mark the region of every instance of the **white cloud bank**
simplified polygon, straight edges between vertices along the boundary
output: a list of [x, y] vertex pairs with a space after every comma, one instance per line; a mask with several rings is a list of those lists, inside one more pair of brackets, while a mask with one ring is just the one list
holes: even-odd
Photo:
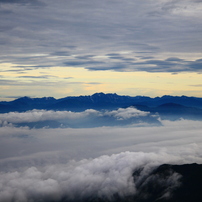
[[[24, 157], [29, 155], [29, 159], [35, 155], [38, 160], [42, 154], [48, 154], [58, 156], [62, 153], [62, 155], [67, 161], [72, 159], [79, 160], [86, 158], [95, 158], [104, 154], [109, 155], [126, 151], [137, 152], [141, 151], [146, 152], [157, 152], [163, 149], [170, 153], [179, 154], [182, 150], [186, 153], [199, 151], [202, 144], [201, 136], [202, 126], [201, 121], [196, 121], [182, 120], [173, 122], [164, 120], [165, 121], [161, 121], [162, 126], [158, 127], [155, 126], [151, 127], [103, 127], [80, 129], [66, 128], [48, 129], [44, 128], [40, 129], [30, 129], [27, 127], [0, 127], [0, 164], [3, 159], [10, 158], [22, 159]], [[42, 157], [44, 161], [46, 158]], [[36, 156], [37, 153], [41, 154]]]
[[[70, 128], [66, 129], [36, 129], [8, 127], [0, 127], [0, 165], [1, 169], [0, 180], [0, 201], [11, 202], [53, 201], [59, 201], [65, 199], [80, 199], [81, 201], [87, 197], [101, 197], [112, 198], [116, 192], [121, 196], [127, 196], [138, 192], [138, 188], [137, 183], [142, 177], [147, 176], [154, 167], [164, 163], [182, 164], [187, 163], [202, 163], [202, 142], [201, 137], [202, 125], [200, 121], [193, 121], [181, 120], [176, 122], [166, 121], [162, 121], [163, 126], [159, 127], [131, 127], [127, 128], [123, 127], [105, 127], [82, 129], [74, 129]], [[179, 185], [178, 182], [179, 176], [174, 173], [167, 181], [161, 183], [170, 183], [171, 188]], [[143, 166], [144, 169], [134, 182], [132, 176], [133, 171]]]
[[[141, 152], [137, 153], [131, 152], [124, 152], [119, 154], [108, 156], [102, 156], [98, 158], [87, 160], [85, 159], [78, 162], [72, 161], [67, 164], [63, 164], [50, 166], [46, 166], [42, 168], [31, 167], [20, 172], [19, 171], [0, 174], [0, 186], [1, 190], [0, 195], [0, 201], [10, 202], [15, 201], [25, 202], [32, 201], [59, 201], [65, 198], [71, 200], [83, 200], [87, 198], [96, 197], [111, 199], [113, 199], [114, 194], [119, 194], [120, 197], [129, 196], [137, 193], [136, 183], [148, 174], [154, 166], [158, 165], [164, 162], [173, 161], [173, 159], [177, 160], [179, 158], [172, 156], [170, 156], [164, 153], [154, 154], [156, 153], [145, 153]], [[178, 186], [179, 175], [175, 174], [170, 176], [166, 181], [173, 187]], [[144, 170], [140, 176], [139, 175], [134, 183], [132, 175], [133, 171], [139, 168], [144, 165]]]
[[107, 115], [112, 116], [119, 120], [124, 120], [136, 117], [146, 116], [150, 114], [150, 112], [141, 111], [135, 108], [131, 107], [127, 108], [119, 108], [118, 110], [114, 110], [109, 112], [107, 112], [103, 115]]
[[52, 120], [71, 119], [75, 119], [84, 118], [90, 115], [91, 114], [98, 114], [99, 112], [95, 110], [90, 109], [82, 112], [61, 111], [56, 111], [48, 110], [50, 111], [42, 110], [33, 110], [20, 113], [18, 112], [12, 112], [1, 114], [0, 115], [0, 119], [3, 124], [4, 121], [8, 122], [13, 123], [15, 123], [34, 122]]
[[[12, 112], [0, 114], [0, 126], [4, 126], [8, 125], [17, 124], [35, 123], [40, 122], [54, 121], [60, 123], [60, 127], [69, 127], [73, 126], [79, 127], [82, 123], [84, 127], [88, 126], [89, 127], [97, 125], [108, 125], [110, 122], [115, 125], [122, 123], [126, 124], [125, 125], [133, 123], [133, 121], [142, 118], [151, 116], [154, 120], [154, 116], [150, 115], [150, 112], [141, 111], [132, 107], [127, 108], [120, 108], [116, 110], [110, 111], [99, 111], [91, 109], [86, 110], [81, 112], [61, 111], [45, 110], [34, 110], [18, 113], [20, 112]], [[51, 128], [51, 124], [47, 123]]]

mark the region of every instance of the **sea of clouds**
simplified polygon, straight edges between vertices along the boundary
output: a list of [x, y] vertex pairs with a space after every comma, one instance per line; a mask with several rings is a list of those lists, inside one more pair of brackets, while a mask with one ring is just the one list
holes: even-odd
[[[138, 193], [138, 182], [152, 171], [156, 167], [164, 163], [178, 164], [191, 163], [202, 163], [202, 141], [201, 136], [202, 126], [201, 121], [182, 120], [174, 121], [157, 119], [161, 124], [158, 126], [147, 124], [146, 126], [140, 125], [136, 126], [133, 122], [128, 122], [128, 125], [120, 126], [115, 125], [98, 127], [78, 128], [65, 127], [53, 128], [44, 127], [40, 128], [31, 128], [28, 126], [15, 126], [16, 123], [35, 122], [50, 119], [70, 120], [71, 119], [78, 120], [78, 124], [84, 119], [92, 115], [95, 117], [112, 117], [118, 121], [129, 120], [132, 118], [149, 116], [151, 114], [131, 108], [110, 111], [100, 112], [93, 110], [88, 110], [79, 113], [67, 112], [66, 111], [60, 112], [37, 110], [21, 113], [13, 112], [5, 114], [0, 114], [0, 118], [2, 125], [0, 128], [0, 201], [9, 202], [55, 201], [76, 200], [82, 201], [93, 197], [104, 198], [111, 200], [118, 194], [119, 197], [123, 197], [133, 195]], [[170, 178], [162, 182], [159, 178], [159, 183], [168, 183], [171, 188], [179, 185], [180, 176], [173, 172]], [[132, 176], [133, 172], [143, 167], [142, 173], [135, 180]], [[158, 178], [154, 180], [158, 183]], [[166, 196], [171, 193], [165, 193]]]

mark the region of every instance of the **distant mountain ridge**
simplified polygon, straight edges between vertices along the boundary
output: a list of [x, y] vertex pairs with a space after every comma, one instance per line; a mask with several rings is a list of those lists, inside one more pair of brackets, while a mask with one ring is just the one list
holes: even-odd
[[110, 93], [106, 94], [102, 93], [96, 93], [92, 95], [82, 96], [70, 96], [58, 99], [56, 99], [53, 97], [33, 98], [27, 97], [22, 97], [9, 102], [0, 102], [0, 113], [4, 113], [13, 111], [17, 111], [19, 112], [23, 111], [36, 109], [55, 110], [61, 110], [80, 111], [85, 110], [90, 108], [98, 110], [107, 109], [115, 109], [121, 107], [125, 107], [134, 106], [141, 109], [145, 109], [146, 111], [150, 111], [152, 107], [152, 109], [158, 108], [159, 110], [165, 108], [179, 108], [179, 106], [197, 108], [202, 110], [202, 98], [182, 96], [172, 96], [166, 95], [159, 97], [152, 98], [145, 96], [134, 96], [118, 95], [115, 93]]

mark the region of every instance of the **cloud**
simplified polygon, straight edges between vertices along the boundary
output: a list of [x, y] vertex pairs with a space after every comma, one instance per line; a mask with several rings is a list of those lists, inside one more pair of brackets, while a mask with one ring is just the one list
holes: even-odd
[[[12, 63], [20, 66], [29, 65], [37, 68], [41, 68], [57, 66], [63, 66], [82, 67], [91, 70], [137, 71], [160, 72], [178, 72], [187, 71], [200, 72], [200, 57], [196, 58], [201, 51], [201, 28], [200, 23], [202, 6], [200, 1], [167, 1], [163, 2], [159, 1], [153, 2], [147, 1], [143, 2], [139, 0], [123, 2], [118, 0], [115, 4], [113, 1], [96, 1], [92, 2], [88, 0], [84, 2], [80, 0], [76, 1], [50, 1], [44, 0], [45, 6], [40, 6], [42, 2], [35, 0], [31, 1], [17, 0], [7, 1], [1, 0], [1, 14], [0, 22], [1, 26], [0, 51], [0, 58], [2, 63]], [[33, 6], [20, 6], [23, 5], [38, 5], [38, 9], [33, 9]], [[176, 57], [180, 60], [166, 59], [168, 54], [170, 58]], [[195, 58], [194, 60], [189, 63], [190, 58]], [[142, 60], [137, 60], [138, 57], [142, 57]], [[183, 54], [185, 58], [181, 58]]]
[[[0, 114], [0, 125], [4, 125], [8, 123], [13, 124], [20, 126], [25, 126], [36, 127], [38, 124], [41, 127], [52, 127], [56, 125], [52, 121], [56, 121], [57, 126], [66, 127], [90, 127], [114, 125], [119, 125], [142, 124], [159, 124], [158, 117], [150, 114], [150, 112], [146, 112], [138, 110], [132, 107], [127, 108], [121, 108], [116, 110], [110, 111], [99, 111], [91, 109], [86, 110], [82, 112], [61, 111], [43, 110], [34, 110], [18, 113], [20, 112], [12, 112]], [[34, 123], [31, 126], [30, 123]]]
[[45, 4], [38, 0], [28, 0], [30, 1], [22, 0], [0, 0], [0, 3], [9, 4], [19, 4], [24, 5], [22, 4], [27, 5], [42, 6], [46, 5]]
[[146, 116], [150, 114], [150, 112], [141, 111], [136, 109], [137, 108], [130, 107], [125, 109], [123, 108], [121, 108], [117, 110], [115, 110], [108, 112], [104, 113], [107, 115], [113, 116], [119, 120], [123, 120], [128, 119], [135, 117], [137, 117]]
[[84, 118], [90, 114], [99, 114], [99, 112], [94, 110], [87, 110], [83, 112], [79, 113], [80, 112], [63, 111], [55, 111], [37, 110], [31, 110], [33, 111], [28, 111], [20, 113], [16, 112], [11, 112], [3, 114], [1, 114], [0, 113], [1, 121], [7, 121], [13, 123], [33, 122], [44, 121], [49, 120], [53, 120], [68, 119], [75, 119]]
[[[41, 168], [31, 167], [22, 171], [18, 171], [6, 173], [4, 172], [0, 174], [0, 183], [1, 187], [0, 200], [3, 201], [36, 201], [40, 199], [40, 201], [46, 201], [50, 200], [54, 201], [71, 200], [81, 200], [98, 198], [110, 200], [114, 200], [116, 194], [120, 197], [135, 195], [138, 191], [136, 183], [146, 176], [156, 166], [160, 163], [164, 162], [164, 155], [158, 155], [151, 153], [146, 154], [140, 153], [123, 152], [119, 154], [108, 156], [102, 156], [98, 158], [89, 160], [85, 159], [78, 162], [72, 161], [67, 164], [47, 166]], [[163, 182], [156, 176], [156, 184], [168, 183], [170, 190], [178, 185], [178, 178], [177, 174], [173, 174], [168, 179]], [[144, 166], [145, 170], [138, 176], [136, 176], [135, 181], [133, 181], [132, 172]]]
[[57, 51], [52, 53], [51, 54], [51, 55], [56, 56], [70, 56], [70, 53], [67, 51]]
[[20, 166], [27, 165], [36, 165], [44, 162], [48, 163], [62, 160], [64, 162], [72, 159], [79, 160], [86, 158], [95, 158], [103, 154], [110, 155], [126, 151], [135, 152], [157, 152], [162, 151], [168, 154], [175, 155], [180, 158], [181, 164], [188, 160], [191, 162], [199, 162], [202, 145], [200, 134], [201, 134], [201, 121], [195, 121], [183, 120], [174, 122], [163, 120], [160, 127], [155, 126], [139, 127], [103, 127], [75, 129], [73, 128], [58, 128], [54, 129], [48, 128], [35, 129], [37, 128], [30, 129], [27, 127], [20, 127], [18, 128], [5, 126], [0, 128], [0, 159], [1, 168], [3, 169], [7, 163], [13, 167], [18, 166], [18, 161], [20, 161]]
[[189, 86], [196, 87], [202, 87], [202, 84], [199, 84], [195, 85], [191, 85]]
[[107, 54], [107, 60], [106, 58], [101, 60], [97, 59], [92, 60], [88, 58], [87, 57], [85, 61], [79, 58], [75, 58], [70, 62], [65, 62], [64, 64], [68, 66], [78, 67], [80, 66], [85, 68], [86, 69], [94, 71], [104, 70], [123, 71], [136, 71], [157, 72], [174, 72], [172, 73], [181, 72], [201, 72], [201, 59], [197, 59], [192, 61], [183, 59], [182, 58], [172, 57], [163, 60], [159, 60], [155, 59], [152, 57], [143, 57], [137, 58], [139, 57], [130, 58], [123, 56], [119, 54]]
[[[50, 76], [49, 75], [46, 75], [42, 76], [20, 76], [17, 78], [23, 78], [36, 79], [48, 79]], [[51, 77], [52, 77], [53, 76], [51, 76]]]
[[100, 65], [105, 63], [101, 61], [92, 61], [94, 60], [86, 61], [79, 61], [77, 60], [75, 61], [64, 62], [64, 65], [69, 66], [77, 67], [80, 66], [84, 67], [87, 66], [87, 67], [91, 65]]
[[[39, 78], [47, 78], [46, 76], [42, 77], [27, 76], [23, 76], [22, 78], [32, 78], [32, 80], [19, 80], [21, 81], [14, 79], [1, 79], [0, 81], [0, 85], [4, 85], [17, 86], [28, 86], [32, 87], [37, 86], [57, 86], [70, 84], [82, 84], [82, 82], [70, 82], [62, 80], [57, 79], [57, 76], [55, 80], [45, 80], [47, 81], [42, 80], [38, 80]], [[52, 77], [54, 78], [54, 76], [49, 76]]]
[[8, 98], [17, 99], [21, 97], [22, 96], [7, 96], [9, 97], [5, 97]]
[[18, 85], [18, 81], [17, 83], [15, 80], [1, 79], [0, 81], [0, 85]]
[[95, 85], [99, 85], [103, 83], [97, 82], [89, 82], [85, 84]]
[[[173, 173], [167, 178], [163, 179], [157, 175], [150, 176], [150, 173], [158, 166], [165, 163], [175, 164], [194, 163], [202, 163], [201, 121], [193, 121], [183, 120], [172, 122], [173, 121], [162, 120], [162, 127], [103, 127], [83, 129], [30, 129], [26, 127], [17, 128], [5, 126], [0, 128], [0, 164], [1, 168], [0, 181], [0, 201], [35, 201], [39, 200], [44, 201], [80, 200], [100, 198], [113, 199], [116, 201], [116, 197], [128, 197], [139, 192], [148, 194], [140, 184], [152, 183], [154, 182], [160, 186], [170, 187], [164, 191], [162, 197], [169, 196], [172, 192], [179, 184], [180, 175]], [[135, 172], [140, 174], [131, 176]]]

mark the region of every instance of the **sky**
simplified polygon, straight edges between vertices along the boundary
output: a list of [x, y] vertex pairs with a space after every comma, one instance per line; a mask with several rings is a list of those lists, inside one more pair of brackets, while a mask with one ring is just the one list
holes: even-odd
[[90, 95], [96, 92], [113, 93], [124, 95], [144, 95], [154, 97], [167, 94], [180, 96], [182, 95], [202, 97], [202, 34], [202, 0], [196, 0], [108, 0], [56, 0], [0, 0], [0, 100], [11, 100], [23, 96], [37, 97], [52, 96], [56, 98], [81, 95]]
[[[202, 97], [202, 1], [196, 0], [70, 0], [0, 0], [0, 100], [11, 100], [23, 96], [38, 97], [51, 96], [58, 98], [69, 96], [90, 95], [97, 92], [114, 93], [133, 96], [142, 95], [153, 97], [160, 96], [167, 94], [179, 96], [183, 95]], [[21, 112], [0, 113], [0, 201], [14, 202], [49, 201], [59, 201], [67, 197], [71, 199], [82, 199], [94, 194], [100, 197], [111, 197], [117, 192], [122, 196], [138, 193], [136, 183], [147, 175], [155, 167], [164, 163], [180, 164], [189, 163], [202, 163], [202, 142], [201, 137], [202, 125], [200, 120], [188, 120], [182, 118], [174, 121], [163, 119], [159, 115], [129, 107], [112, 110], [99, 111], [90, 109], [80, 112], [41, 110], [33, 110]], [[178, 185], [179, 176], [174, 172], [163, 184], [170, 183], [170, 191]], [[132, 172], [144, 167], [135, 182], [132, 177]]]

